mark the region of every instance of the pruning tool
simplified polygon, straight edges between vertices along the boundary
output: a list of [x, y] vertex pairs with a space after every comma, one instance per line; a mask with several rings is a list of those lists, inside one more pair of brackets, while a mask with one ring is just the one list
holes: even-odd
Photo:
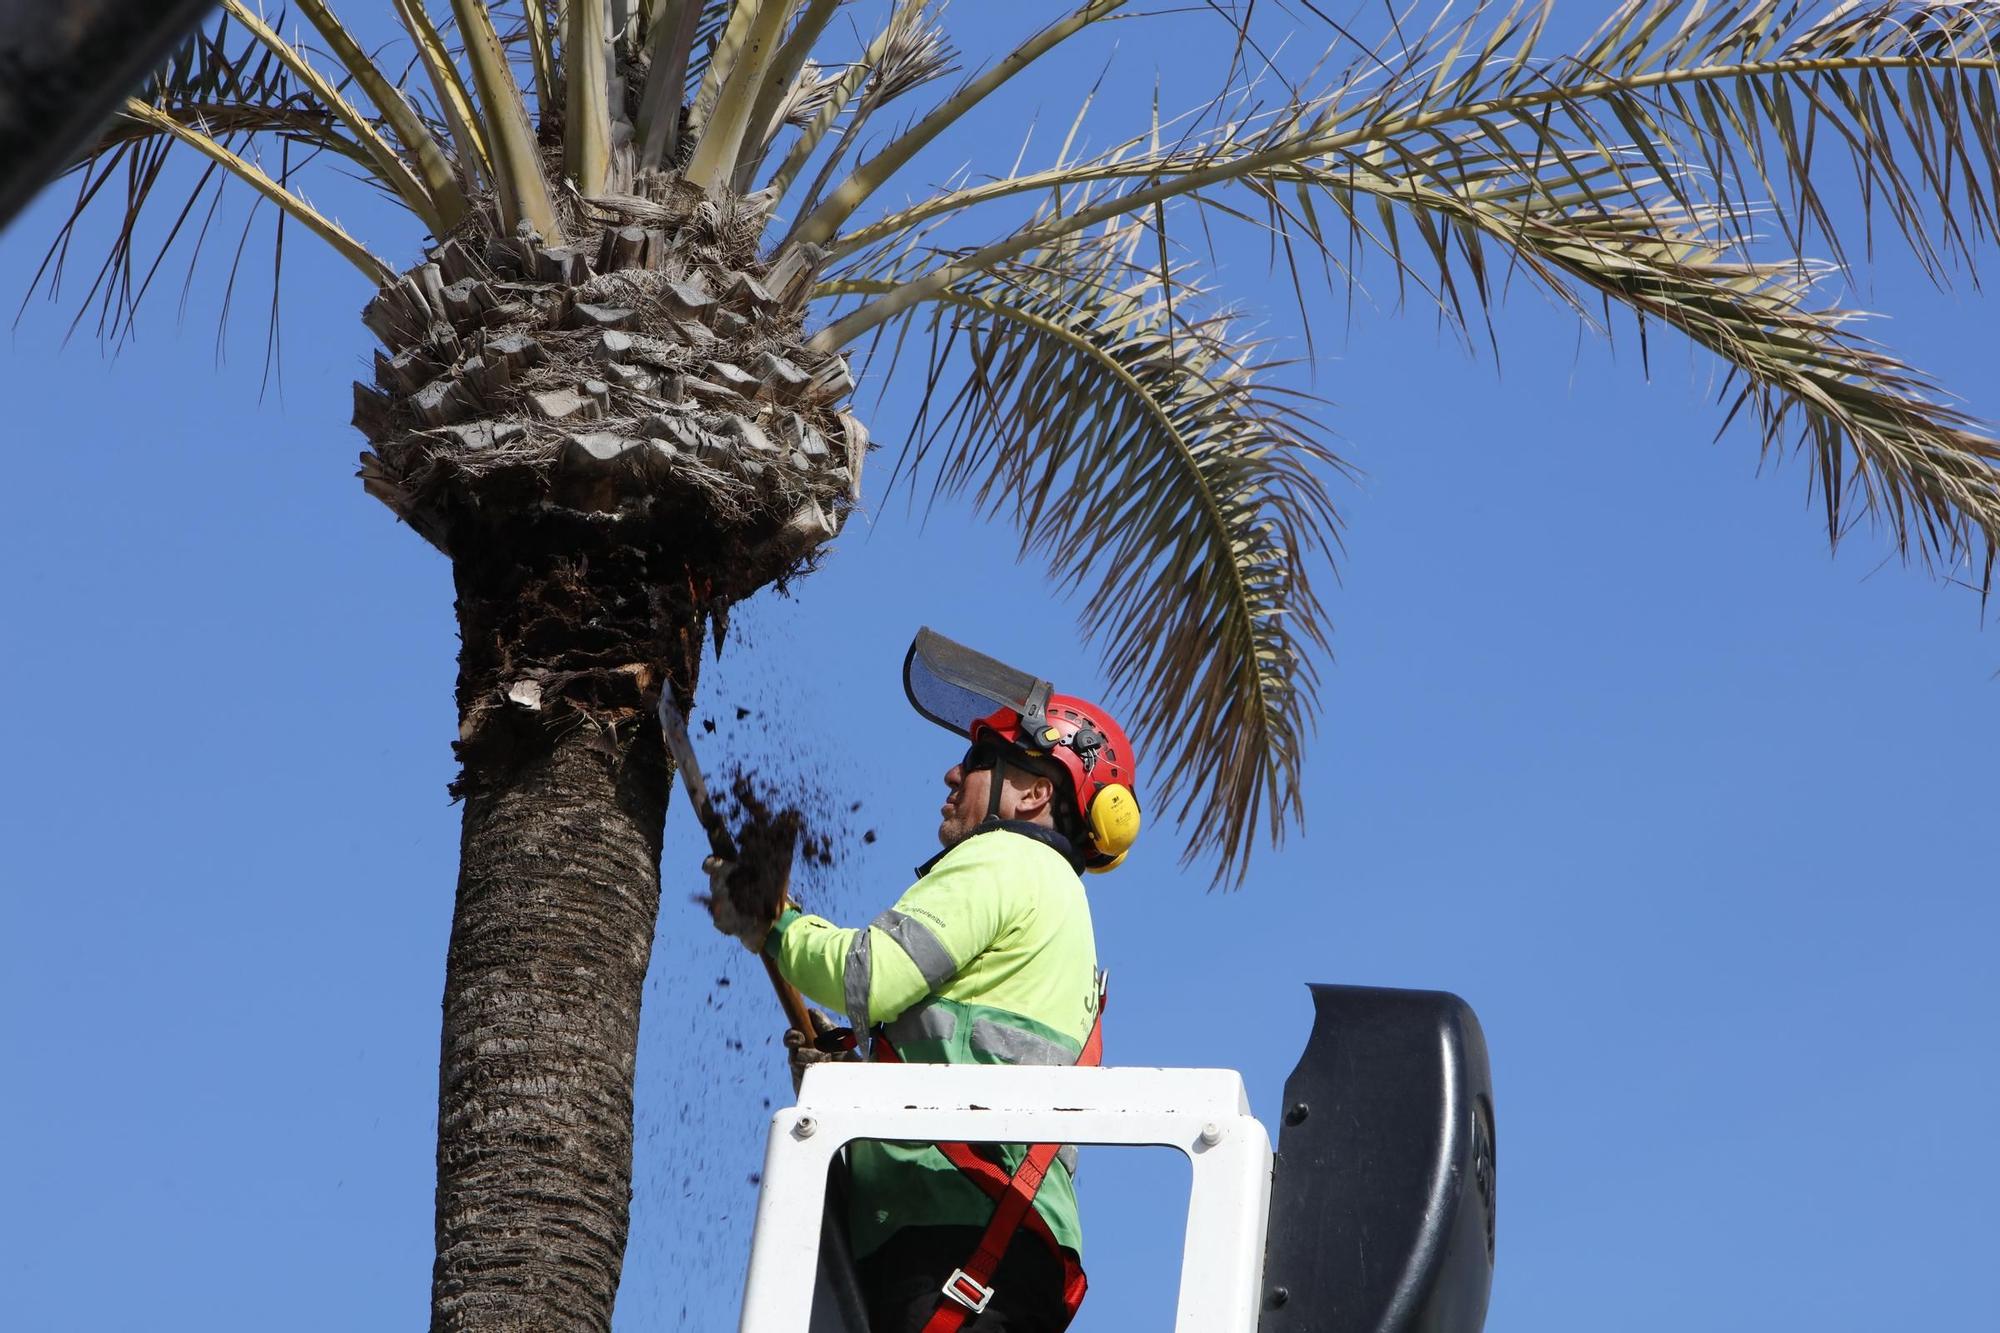
[[[734, 863], [740, 857], [738, 843], [720, 812], [715, 808], [698, 764], [684, 716], [672, 695], [671, 686], [661, 690], [658, 714], [666, 744], [715, 857]], [[799, 1034], [799, 1044], [817, 1047], [835, 1029], [807, 1006], [800, 991], [783, 977], [774, 960], [765, 955], [761, 958], [791, 1030]]]

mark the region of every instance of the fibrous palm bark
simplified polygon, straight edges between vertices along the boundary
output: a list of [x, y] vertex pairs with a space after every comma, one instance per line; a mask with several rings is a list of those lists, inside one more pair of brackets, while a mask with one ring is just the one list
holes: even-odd
[[614, 750], [585, 729], [573, 730], [480, 766], [481, 789], [465, 801], [459, 882], [447, 963], [439, 1078], [438, 1170], [432, 1326], [436, 1330], [602, 1330], [608, 1328], [625, 1249], [632, 1162], [632, 1093], [639, 1010], [659, 901], [657, 869], [664, 811], [665, 773], [656, 747], [638, 743]]

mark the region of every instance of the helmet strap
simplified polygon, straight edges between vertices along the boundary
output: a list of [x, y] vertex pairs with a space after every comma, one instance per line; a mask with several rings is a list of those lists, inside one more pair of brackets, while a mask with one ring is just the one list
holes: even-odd
[[1002, 750], [996, 757], [994, 765], [990, 772], [988, 805], [985, 817], [986, 821], [996, 821], [1001, 818], [1000, 807], [1005, 778], [1006, 761]]

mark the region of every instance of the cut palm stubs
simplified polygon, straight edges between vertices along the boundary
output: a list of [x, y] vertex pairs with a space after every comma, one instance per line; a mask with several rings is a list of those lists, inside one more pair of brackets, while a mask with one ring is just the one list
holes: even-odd
[[768, 269], [756, 256], [765, 216], [756, 198], [710, 199], [675, 176], [659, 175], [649, 195], [591, 200], [566, 227], [571, 244], [550, 245], [525, 221], [507, 236], [485, 211], [368, 304], [363, 320], [387, 347], [376, 354], [374, 384], [355, 387], [355, 422], [373, 445], [362, 457], [364, 485], [435, 545], [456, 557], [485, 530], [483, 514], [527, 491], [607, 526], [667, 524], [726, 548], [724, 599], [783, 577], [836, 531], [856, 497], [867, 434], [841, 406], [853, 382], [844, 358], [806, 347], [800, 322], [819, 256], [816, 247], [796, 246]]

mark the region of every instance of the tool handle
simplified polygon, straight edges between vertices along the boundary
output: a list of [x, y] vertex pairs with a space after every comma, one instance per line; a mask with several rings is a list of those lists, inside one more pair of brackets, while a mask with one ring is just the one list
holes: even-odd
[[662, 690], [657, 711], [666, 745], [689, 796], [698, 820], [704, 830], [713, 854], [725, 860], [734, 861], [738, 858], [738, 849], [725, 821], [713, 805], [687, 730], [685, 719], [669, 688]]
[[775, 961], [767, 955], [763, 959], [767, 972], [790, 1027], [803, 1035], [809, 1043], [819, 1035], [820, 1029], [799, 990], [784, 978]]
[[725, 823], [712, 807], [704, 805], [696, 810], [706, 834], [712, 854], [726, 861], [733, 862], [738, 859], [739, 851]]

